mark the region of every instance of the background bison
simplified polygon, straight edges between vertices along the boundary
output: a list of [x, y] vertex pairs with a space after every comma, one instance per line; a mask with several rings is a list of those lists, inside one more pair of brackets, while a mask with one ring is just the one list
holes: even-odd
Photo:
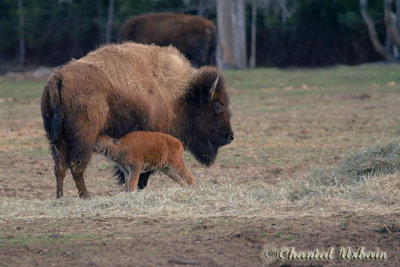
[[185, 55], [191, 62], [194, 66], [215, 65], [216, 37], [216, 27], [212, 22], [199, 16], [170, 13], [158, 13], [154, 14], [146, 14], [134, 17], [126, 21], [121, 30], [120, 37], [122, 41], [130, 40], [136, 42], [146, 44], [155, 44], [161, 46], [173, 45]]
[[[45, 86], [42, 98], [41, 107], [44, 126], [51, 145], [55, 166], [55, 175], [57, 179], [57, 197], [63, 196], [63, 179], [69, 166], [81, 198], [89, 198], [83, 175], [94, 149], [96, 138], [100, 135], [108, 135], [114, 138], [119, 138], [131, 131], [156, 131], [170, 134], [181, 140], [184, 144], [201, 163], [208, 165], [213, 163], [217, 155], [219, 147], [229, 143], [233, 140], [233, 133], [231, 129], [229, 103], [224, 81], [217, 69], [213, 67], [192, 68], [179, 51], [172, 47], [149, 46], [129, 42], [119, 45], [108, 45], [90, 53], [81, 59], [71, 61], [54, 72]], [[138, 187], [144, 187], [150, 174], [150, 172], [141, 175]]]

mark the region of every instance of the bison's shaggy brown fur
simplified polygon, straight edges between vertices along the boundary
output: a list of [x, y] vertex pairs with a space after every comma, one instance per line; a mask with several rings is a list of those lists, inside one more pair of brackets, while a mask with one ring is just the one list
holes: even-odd
[[156, 13], [152, 14], [144, 14], [128, 19], [121, 28], [120, 38], [124, 41], [128, 40], [146, 44], [153, 44], [164, 46], [173, 45], [184, 54], [191, 61], [194, 66], [215, 65], [216, 39], [216, 27], [212, 22], [199, 16], [173, 13]]
[[156, 132], [148, 132], [139, 131], [135, 132], [131, 132], [119, 139], [114, 139], [108, 136], [101, 136], [96, 140], [95, 150], [102, 153], [107, 157], [119, 165], [126, 177], [125, 188], [127, 192], [136, 191], [140, 173], [158, 170], [167, 175], [172, 179], [178, 182], [182, 185], [188, 184], [194, 186], [195, 181], [191, 172], [186, 167], [183, 160], [183, 153], [184, 151], [182, 143], [177, 139], [167, 134]]
[[[100, 135], [107, 135], [113, 138], [119, 138], [131, 131], [154, 131], [168, 133], [180, 139], [200, 162], [207, 165], [212, 164], [217, 155], [219, 147], [230, 142], [233, 138], [230, 122], [229, 102], [224, 82], [218, 70], [212, 67], [192, 68], [190, 64], [179, 51], [172, 47], [148, 46], [129, 42], [122, 44], [105, 46], [78, 60], [74, 60], [54, 71], [44, 88], [41, 105], [42, 115], [45, 129], [49, 138], [55, 163], [55, 173], [57, 180], [57, 198], [63, 195], [63, 179], [69, 166], [81, 197], [90, 198], [82, 175], [91, 157], [96, 139]], [[145, 187], [151, 171], [140, 176], [139, 188]]]

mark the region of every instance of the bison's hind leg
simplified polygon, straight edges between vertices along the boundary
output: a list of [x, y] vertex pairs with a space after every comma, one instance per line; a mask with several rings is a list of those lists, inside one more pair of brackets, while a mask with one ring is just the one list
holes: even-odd
[[54, 166], [54, 172], [56, 179], [57, 186], [56, 187], [56, 197], [59, 198], [63, 196], [63, 182], [68, 168], [67, 161], [67, 147], [65, 141], [61, 139], [59, 139], [53, 144], [51, 144], [51, 149], [55, 165]]
[[79, 193], [79, 197], [83, 199], [91, 199], [85, 183], [84, 177], [84, 173], [93, 153], [94, 146], [95, 142], [95, 135], [92, 136], [88, 136], [84, 139], [80, 139], [78, 138], [74, 140], [69, 139], [68, 148], [68, 161], [71, 172], [72, 175]]

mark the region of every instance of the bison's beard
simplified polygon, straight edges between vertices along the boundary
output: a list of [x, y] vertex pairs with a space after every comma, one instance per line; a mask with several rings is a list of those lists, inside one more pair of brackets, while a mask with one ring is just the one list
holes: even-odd
[[212, 144], [209, 140], [208, 142], [200, 141], [195, 142], [189, 142], [186, 144], [187, 146], [191, 152], [199, 162], [207, 166], [209, 166], [213, 164], [217, 156], [220, 145], [214, 144]]

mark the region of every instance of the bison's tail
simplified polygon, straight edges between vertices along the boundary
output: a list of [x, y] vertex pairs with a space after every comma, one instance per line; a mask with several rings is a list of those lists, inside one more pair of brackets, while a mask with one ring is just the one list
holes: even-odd
[[54, 144], [59, 138], [61, 132], [62, 126], [62, 119], [63, 115], [60, 109], [61, 107], [61, 98], [62, 82], [61, 78], [57, 73], [53, 73], [44, 88], [44, 91], [42, 96], [41, 105], [42, 116], [45, 130], [46, 130], [47, 136], [51, 144]]

